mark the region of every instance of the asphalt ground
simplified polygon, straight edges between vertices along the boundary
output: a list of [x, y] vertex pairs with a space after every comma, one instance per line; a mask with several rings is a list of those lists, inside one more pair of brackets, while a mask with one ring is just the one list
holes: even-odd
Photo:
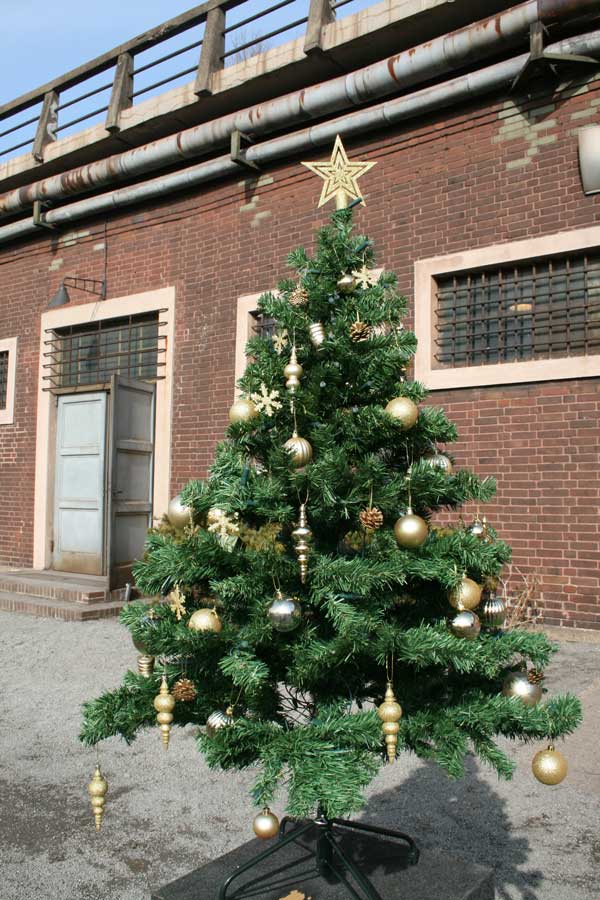
[[[251, 838], [252, 804], [248, 792], [253, 773], [225, 774], [209, 772], [195, 747], [192, 728], [174, 730], [168, 754], [164, 752], [156, 729], [142, 734], [130, 748], [116, 738], [101, 745], [101, 763], [110, 785], [103, 828], [96, 834], [86, 789], [94, 768], [95, 754], [77, 743], [82, 701], [118, 684], [124, 669], [135, 666], [136, 655], [127, 632], [114, 621], [68, 623], [1, 612], [0, 643], [3, 677], [0, 692], [0, 900], [148, 900], [152, 889], [169, 882]], [[413, 833], [420, 845], [495, 868], [498, 899], [509, 900], [589, 900], [600, 897], [600, 644], [564, 643], [547, 675], [550, 692], [570, 690], [582, 697], [585, 719], [583, 727], [561, 747], [570, 764], [569, 777], [554, 789], [538, 784], [531, 774], [530, 763], [537, 746], [511, 745], [519, 770], [511, 783], [505, 783], [471, 760], [467, 778], [452, 783], [435, 767], [406, 756], [384, 769], [371, 786], [363, 818]]]

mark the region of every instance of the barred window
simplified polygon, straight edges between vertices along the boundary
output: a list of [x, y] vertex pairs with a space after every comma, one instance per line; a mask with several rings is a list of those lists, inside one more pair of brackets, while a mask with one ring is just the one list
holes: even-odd
[[478, 366], [489, 364], [600, 354], [600, 249], [536, 260], [435, 277], [435, 360], [437, 368]]
[[7, 406], [8, 392], [8, 377], [9, 355], [9, 351], [5, 350], [0, 352], [0, 410], [6, 410]]
[[45, 343], [45, 390], [107, 383], [113, 374], [119, 374], [133, 379], [152, 381], [165, 377], [162, 371], [165, 365], [166, 337], [159, 333], [159, 312], [111, 319], [51, 330]]
[[254, 323], [254, 335], [261, 337], [269, 338], [273, 337], [277, 330], [277, 322], [274, 318], [266, 316], [263, 314], [257, 312], [253, 313]]

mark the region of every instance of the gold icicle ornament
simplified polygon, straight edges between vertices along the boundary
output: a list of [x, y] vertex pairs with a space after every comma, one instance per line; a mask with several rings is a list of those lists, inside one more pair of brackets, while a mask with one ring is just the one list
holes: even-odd
[[292, 540], [294, 541], [295, 549], [299, 564], [301, 584], [305, 584], [308, 570], [308, 558], [310, 550], [309, 545], [313, 535], [307, 521], [306, 508], [306, 503], [300, 505], [298, 524], [292, 532]]
[[168, 751], [171, 727], [173, 720], [173, 711], [176, 702], [169, 690], [167, 676], [163, 673], [159, 693], [154, 699], [154, 707], [157, 712], [157, 722], [160, 728], [162, 740], [165, 749]]
[[108, 783], [101, 772], [100, 766], [97, 765], [93, 776], [87, 787], [95, 820], [96, 831], [100, 831], [104, 812], [105, 800], [108, 789]]
[[295, 343], [291, 351], [290, 362], [284, 367], [284, 374], [286, 378], [286, 387], [292, 394], [295, 393], [300, 384], [300, 379], [303, 373], [303, 367], [298, 363]]
[[378, 708], [377, 712], [379, 717], [383, 724], [382, 731], [385, 736], [385, 741], [388, 760], [391, 764], [396, 758], [398, 738], [397, 738], [400, 728], [399, 724], [402, 714], [402, 709], [395, 696], [392, 683], [388, 680], [384, 701]]

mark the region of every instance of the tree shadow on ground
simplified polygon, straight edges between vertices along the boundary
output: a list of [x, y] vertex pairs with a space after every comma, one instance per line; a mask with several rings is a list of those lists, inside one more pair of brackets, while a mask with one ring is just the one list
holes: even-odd
[[513, 834], [511, 821], [506, 809], [506, 803], [479, 775], [475, 761], [469, 758], [466, 767], [467, 773], [464, 779], [451, 782], [442, 769], [432, 763], [426, 763], [395, 789], [374, 795], [370, 800], [364, 818], [365, 822], [394, 828], [410, 833], [421, 848], [434, 849], [446, 855], [493, 868], [495, 872], [497, 897], [503, 900], [540, 900], [535, 889], [542, 885], [543, 873], [539, 870], [522, 868], [529, 860], [530, 844], [525, 836]]

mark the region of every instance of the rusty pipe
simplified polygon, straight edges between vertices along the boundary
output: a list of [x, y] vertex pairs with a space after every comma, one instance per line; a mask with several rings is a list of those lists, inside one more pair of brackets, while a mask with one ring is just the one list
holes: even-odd
[[561, 20], [569, 16], [574, 16], [585, 15], [589, 13], [595, 13], [600, 16], [600, 6], [598, 0], [537, 0], [537, 15], [540, 21], [547, 23]]
[[[509, 86], [529, 57], [526, 53], [516, 57], [401, 97], [390, 100], [364, 110], [357, 111], [248, 148], [246, 155], [249, 160], [263, 166], [294, 154], [333, 142], [336, 134], [349, 138], [372, 130], [395, 125], [401, 122]], [[45, 218], [48, 225], [67, 226], [78, 220], [160, 197], [185, 188], [192, 188], [215, 179], [239, 173], [239, 167], [228, 155], [192, 166], [184, 170], [161, 176], [130, 187], [125, 187], [79, 201], [47, 212]], [[555, 43], [547, 48], [551, 53], [600, 53], [600, 30]], [[34, 233], [38, 229], [30, 218], [0, 228], [0, 244]]]
[[[35, 200], [52, 202], [141, 176], [198, 156], [227, 145], [234, 130], [257, 137], [393, 94], [424, 81], [443, 76], [455, 69], [522, 42], [538, 15], [538, 3], [550, 4], [550, 0], [527, 0], [510, 9], [422, 44], [356, 71], [187, 129], [178, 133], [19, 188], [0, 196], [0, 215], [10, 215], [31, 207]], [[576, 0], [581, 6], [586, 0]]]

